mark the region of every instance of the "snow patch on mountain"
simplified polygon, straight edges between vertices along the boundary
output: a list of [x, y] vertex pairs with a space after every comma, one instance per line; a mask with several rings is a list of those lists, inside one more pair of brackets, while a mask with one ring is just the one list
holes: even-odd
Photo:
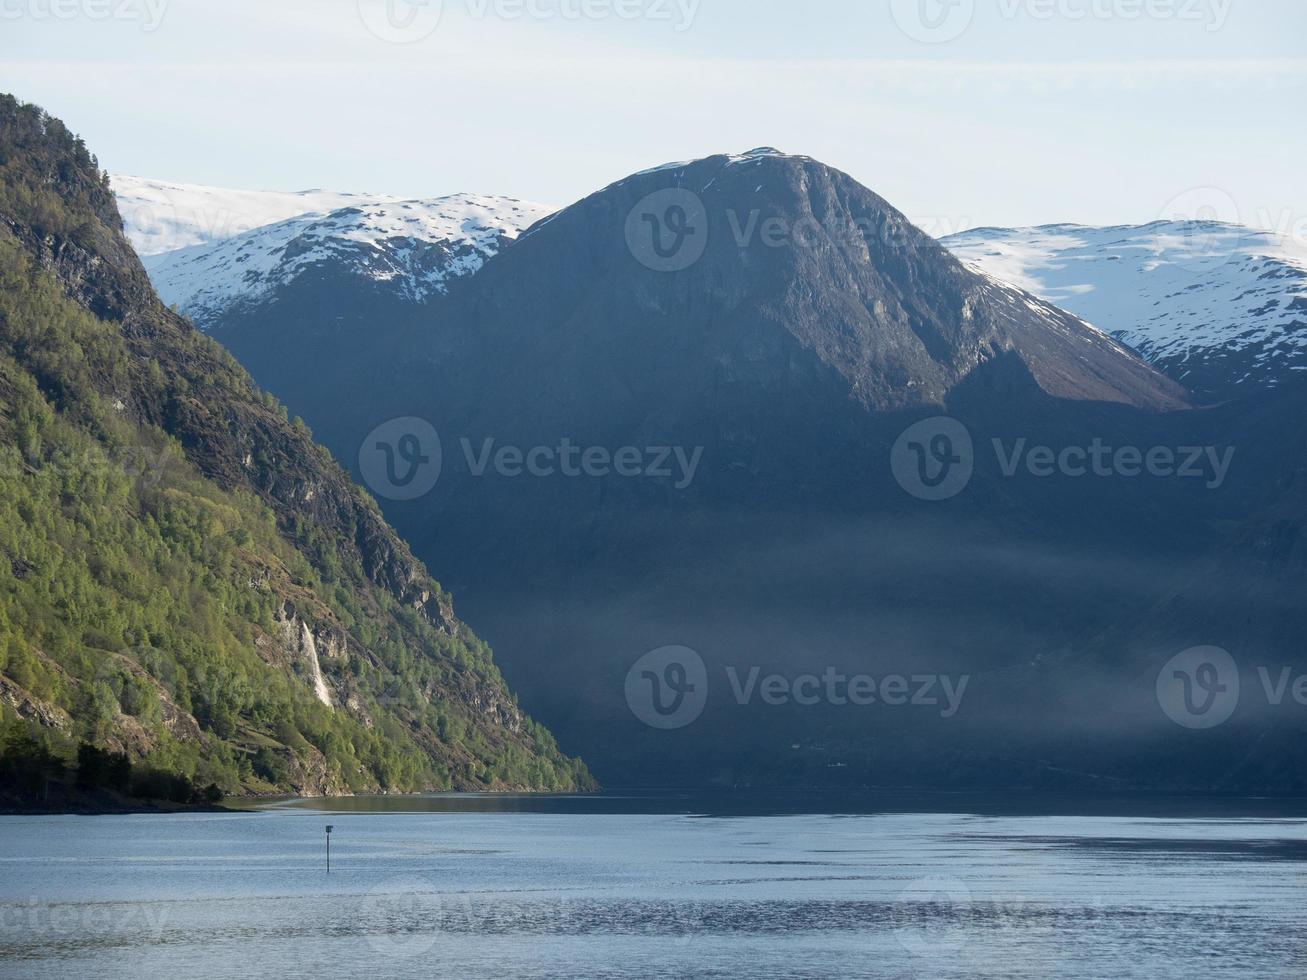
[[260, 227], [216, 243], [196, 245], [142, 260], [164, 302], [175, 305], [204, 328], [234, 306], [260, 303], [310, 270], [329, 268], [333, 274], [356, 275], [377, 284], [388, 284], [397, 296], [417, 304], [445, 291], [449, 281], [475, 272], [505, 244], [551, 211], [547, 207], [502, 197], [463, 194], [429, 200], [375, 202], [321, 213], [304, 214]]
[[1307, 370], [1307, 248], [1268, 232], [1219, 222], [1183, 221], [1134, 226], [1096, 227], [1062, 224], [1025, 228], [979, 228], [944, 238], [942, 243], [973, 268], [1017, 286], [1075, 314], [1133, 349], [1181, 382], [1215, 394], [1227, 385], [1276, 385], [1290, 372]]
[[270, 224], [307, 213], [325, 213], [348, 207], [398, 202], [399, 198], [384, 195], [316, 190], [281, 192], [239, 190], [169, 182], [128, 175], [113, 175], [111, 181], [124, 221], [126, 234], [140, 256], [150, 256], [196, 245], [221, 241]]

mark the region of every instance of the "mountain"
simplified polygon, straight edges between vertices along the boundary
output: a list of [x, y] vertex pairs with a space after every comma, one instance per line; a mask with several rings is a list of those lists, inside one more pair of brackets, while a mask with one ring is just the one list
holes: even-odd
[[[497, 318], [508, 322], [514, 345], [529, 341], [529, 330], [548, 331], [548, 315], [536, 326], [507, 305], [525, 294], [548, 303], [544, 311], [614, 329], [637, 342], [648, 334], [662, 339], [669, 324], [707, 358], [719, 356], [742, 365], [746, 349], [776, 338], [775, 355], [805, 350], [849, 384], [849, 397], [878, 408], [936, 402], [976, 368], [1005, 354], [1012, 354], [1050, 395], [1171, 408], [1184, 404], [1184, 395], [1120, 346], [1066, 313], [993, 279], [968, 271], [889, 204], [848, 177], [809, 159], [766, 149], [661, 168], [624, 180], [538, 224], [500, 262], [488, 267], [476, 293], [487, 302], [468, 313], [493, 329]], [[669, 186], [701, 200], [704, 242], [702, 254], [681, 276], [649, 276], [638, 257], [614, 244], [630, 246], [628, 217]], [[579, 276], [566, 262], [583, 262]], [[695, 300], [685, 291], [699, 286]]]
[[1294, 380], [1307, 370], [1307, 249], [1266, 231], [1208, 221], [1159, 221], [1148, 225], [1097, 228], [1062, 224], [1020, 229], [979, 228], [948, 237], [942, 243], [969, 264], [1074, 313], [1144, 356], [1149, 362], [1205, 401], [1234, 398]]
[[[1247, 701], [1244, 721], [1196, 739], [1162, 712], [1155, 692], [1160, 669], [1181, 650], [1209, 642], [1268, 663], [1301, 664], [1289, 642], [1297, 619], [1285, 602], [1300, 577], [1302, 442], [1292, 439], [1307, 393], [1295, 377], [1203, 410], [1127, 345], [988, 269], [970, 269], [869, 189], [816, 161], [764, 149], [651, 168], [534, 224], [468, 275], [417, 303], [368, 291], [354, 277], [302, 276], [273, 304], [229, 307], [206, 326], [376, 491], [388, 518], [457, 595], [525, 706], [585, 756], [605, 782], [629, 785], [1019, 785], [1279, 789], [1297, 785], [1303, 766], [1290, 715], [1267, 716]], [[852, 706], [846, 697], [795, 695], [828, 678], [931, 684], [935, 694]], [[679, 728], [645, 704], [654, 682], [693, 712]], [[1133, 457], [1194, 462], [1146, 471]], [[1247, 745], [1277, 745], [1273, 760], [1248, 752]]]
[[[760, 288], [750, 297], [723, 296], [732, 320], [713, 342], [753, 345], [755, 326], [766, 326], [785, 344], [813, 348], [824, 369], [840, 372], [858, 400], [880, 407], [937, 401], [980, 363], [1008, 351], [1052, 394], [1165, 408], [1181, 406], [1187, 397], [1119, 344], [1048, 304], [990, 278], [971, 273], [883, 201], [863, 189], [849, 202], [840, 199], [858, 185], [818, 167], [809, 175], [792, 168], [809, 161], [766, 150], [689, 165], [684, 170], [702, 172], [712, 195], [728, 185], [737, 201], [721, 205], [695, 271], [705, 282], [703, 313], [743, 274]], [[236, 298], [214, 263], [200, 261], [200, 268], [215, 271], [213, 290], [234, 297], [226, 304], [181, 303], [264, 384], [309, 417], [331, 412], [341, 393], [336, 384], [340, 364], [352, 364], [360, 380], [369, 364], [376, 365], [369, 384], [388, 384], [386, 358], [410, 359], [415, 352], [405, 347], [359, 358], [359, 338], [366, 333], [382, 349], [389, 324], [440, 324], [416, 345], [442, 351], [458, 337], [458, 325], [468, 320], [458, 295], [524, 294], [519, 283], [504, 284], [505, 275], [524, 275], [534, 286], [554, 292], [548, 302], [564, 306], [592, 301], [579, 290], [605, 289], [604, 302], [629, 306], [620, 311], [627, 333], [656, 329], [640, 322], [668, 315], [644, 281], [625, 281], [640, 266], [627, 251], [625, 223], [616, 244], [595, 237], [593, 207], [621, 208], [622, 222], [635, 200], [615, 200], [636, 187], [656, 188], [678, 169], [657, 168], [535, 224], [504, 252], [520, 258], [488, 266], [472, 277], [445, 279], [450, 296], [393, 281], [377, 289], [358, 264], [324, 261], [277, 290], [275, 302]], [[758, 239], [778, 222], [791, 229], [820, 228], [821, 248], [771, 247]], [[788, 186], [772, 188], [800, 211], [773, 213], [780, 203], [747, 182], [759, 168], [787, 167]], [[209, 250], [209, 255], [254, 255], [255, 232]], [[485, 351], [455, 375], [463, 380], [498, 362], [499, 351]], [[823, 201], [795, 202], [811, 175], [825, 181]], [[512, 329], [506, 363], [518, 357], [527, 338]], [[154, 263], [154, 278], [168, 296], [171, 272]], [[282, 225], [262, 230], [276, 241]], [[416, 306], [408, 297], [418, 290], [425, 300]], [[686, 320], [687, 337], [703, 336]], [[724, 184], [712, 183], [718, 167]], [[756, 239], [741, 247], [741, 234]]]
[[147, 257], [197, 245], [215, 243], [276, 222], [307, 214], [323, 214], [344, 208], [398, 203], [399, 199], [388, 195], [310, 190], [294, 192], [248, 191], [171, 182], [129, 175], [113, 175], [110, 180], [123, 221], [125, 233], [140, 256]]
[[[267, 309], [276, 305], [275, 318], [294, 338], [281, 353], [311, 341], [307, 331], [321, 330], [326, 308], [344, 323], [362, 306], [370, 316], [379, 302], [386, 317], [405, 317], [403, 306], [426, 303], [454, 279], [477, 272], [483, 262], [552, 210], [509, 198], [459, 195], [424, 202], [374, 195], [309, 191], [290, 193], [235, 191], [117, 176], [113, 186], [127, 217], [127, 231], [162, 297], [204, 328], [230, 333], [224, 340], [256, 358], [261, 341], [245, 349], [241, 334], [264, 329]], [[947, 237], [942, 244], [974, 269], [1076, 315], [1133, 350], [1202, 401], [1219, 401], [1292, 381], [1307, 368], [1307, 251], [1273, 233], [1211, 221], [1161, 221], [1142, 226], [1089, 227], [1064, 223], [1023, 229], [979, 228]], [[732, 237], [760, 232], [741, 214], [724, 230]]]
[[548, 209], [510, 199], [461, 194], [432, 200], [361, 203], [323, 213], [302, 214], [224, 239], [145, 257], [144, 264], [163, 301], [184, 311], [202, 328], [258, 313], [260, 307], [280, 305], [275, 315], [294, 314], [296, 287], [305, 279], [339, 292], [357, 283], [357, 288], [385, 300], [419, 304], [447, 290], [449, 281], [476, 272], [484, 261], [531, 224], [548, 213]]
[[[608, 783], [823, 784], [1094, 782], [1100, 772], [1123, 785], [1152, 785], [1168, 773], [1101, 742], [1103, 701], [1064, 704], [1058, 664], [1098, 664], [1095, 680], [1132, 704], [1132, 732], [1168, 722], [1153, 701], [1133, 702], [1143, 665], [1189, 635], [1161, 636], [1127, 665], [1093, 652], [1092, 642], [1187, 590], [1221, 553], [1241, 554], [1251, 515], [1272, 515], [1285, 498], [1273, 439], [1252, 436], [1293, 422], [1292, 391], [1273, 404], [1190, 410], [1184, 392], [1119, 343], [1032, 295], [971, 270], [854, 179], [810, 159], [763, 150], [652, 169], [617, 182], [538, 224], [431, 303], [329, 329], [306, 320], [246, 333], [240, 358], [306, 417], [339, 458], [355, 461], [400, 531], [440, 574], [497, 649], [499, 663], [525, 705], [580, 751]], [[961, 712], [768, 703], [758, 692], [764, 679], [822, 678], [832, 676], [923, 677], [969, 684]], [[628, 698], [641, 685], [641, 656], [673, 647], [696, 650], [703, 673], [664, 677], [709, 690], [701, 716], [680, 730], [645, 726]], [[1032, 462], [1101, 446], [1112, 455], [1200, 447], [1204, 479], [1129, 470], [1044, 472]], [[943, 500], [912, 486], [911, 426], [927, 426], [917, 446], [955, 458], [965, 479]], [[432, 466], [425, 494], [396, 487], [370, 460], [378, 443], [408, 438], [413, 463]], [[1232, 598], [1200, 593], [1209, 617], [1238, 616]], [[966, 432], [942, 447], [929, 428], [946, 414]], [[295, 351], [279, 345], [287, 331], [318, 340]], [[1194, 786], [1212, 775], [1198, 766], [1187, 775]], [[1248, 577], [1249, 591], [1269, 589], [1264, 577]]]
[[79, 139], [43, 111], [3, 95], [0, 104], [0, 425], [4, 432], [0, 499], [0, 715], [33, 726], [62, 750], [84, 740], [228, 792], [329, 793], [426, 789], [575, 788], [591, 784], [583, 764], [561, 755], [549, 733], [522, 713], [484, 645], [453, 612], [452, 601], [326, 451], [219, 346], [161, 304], [129, 243], [107, 177]]

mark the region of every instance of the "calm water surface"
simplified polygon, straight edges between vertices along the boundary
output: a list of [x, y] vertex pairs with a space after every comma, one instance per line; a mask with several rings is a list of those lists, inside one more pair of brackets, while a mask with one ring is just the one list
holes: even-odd
[[[694, 800], [604, 797], [581, 800], [449, 798], [278, 805], [256, 813], [75, 817], [0, 817], [0, 977], [452, 976], [457, 977], [939, 977], [1084, 978], [1307, 977], [1307, 820], [1274, 804], [1178, 808], [1202, 818], [1177, 818], [1160, 805], [1127, 816], [1097, 812], [1101, 806], [1040, 809], [1040, 816], [953, 800], [960, 813], [918, 812], [804, 813], [787, 800], [776, 806], [722, 806]], [[324, 823], [333, 823], [331, 875], [324, 870]]]

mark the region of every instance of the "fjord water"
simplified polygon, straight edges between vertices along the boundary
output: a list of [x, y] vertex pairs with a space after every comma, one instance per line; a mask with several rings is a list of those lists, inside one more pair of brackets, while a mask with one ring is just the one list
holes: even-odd
[[[957, 805], [958, 812], [804, 812], [794, 805], [730, 807], [689, 800], [439, 798], [281, 805], [253, 813], [110, 816], [0, 816], [0, 977], [452, 976], [463, 977], [803, 976], [1080, 978], [1299, 977], [1307, 975], [1307, 825], [1300, 808], [1188, 808], [1202, 818], [1167, 816], [1168, 808], [1080, 808], [1031, 810]], [[333, 823], [331, 874], [324, 869], [324, 823]]]

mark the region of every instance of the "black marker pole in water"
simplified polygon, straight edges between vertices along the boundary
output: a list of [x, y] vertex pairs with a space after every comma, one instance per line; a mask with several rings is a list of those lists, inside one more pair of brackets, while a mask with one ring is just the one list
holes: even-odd
[[326, 825], [326, 870], [329, 875], [330, 872], [330, 836], [334, 828], [333, 825]]

